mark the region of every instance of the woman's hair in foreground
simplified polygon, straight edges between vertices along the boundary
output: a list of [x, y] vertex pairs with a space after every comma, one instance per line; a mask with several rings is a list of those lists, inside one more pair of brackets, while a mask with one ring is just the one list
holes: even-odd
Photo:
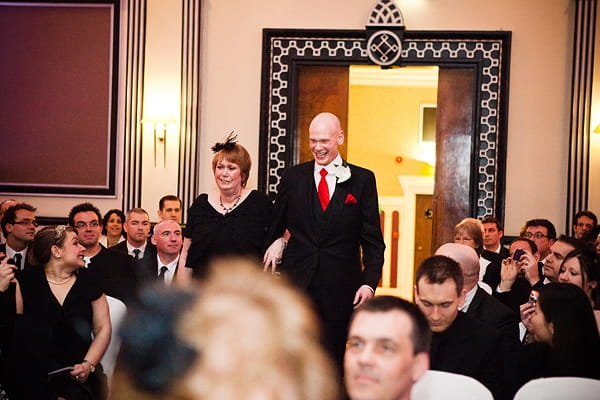
[[588, 377], [600, 379], [600, 338], [590, 301], [581, 288], [572, 284], [566, 283], [551, 283], [544, 286], [540, 291], [538, 303], [546, 321], [553, 324], [552, 345], [552, 364], [553, 374], [557, 376], [573, 376]]
[[[265, 273], [254, 263], [242, 258], [228, 258], [214, 262], [208, 279], [188, 295], [192, 298], [181, 308], [173, 307], [167, 312], [175, 317], [170, 321], [172, 329], [164, 328], [173, 339], [167, 341], [173, 348], [172, 354], [165, 354], [164, 338], [155, 341], [155, 347], [128, 352], [128, 346], [138, 346], [149, 335], [148, 322], [142, 328], [124, 324], [122, 351], [114, 381], [113, 399], [228, 399], [311, 400], [337, 399], [339, 385], [333, 365], [321, 347], [317, 321], [306, 300], [286, 283]], [[157, 384], [134, 369], [141, 366], [135, 359], [144, 359], [150, 373], [162, 370], [167, 377]], [[142, 321], [146, 318], [137, 310], [129, 312]], [[154, 302], [161, 302], [162, 297], [154, 296]], [[183, 363], [174, 355], [183, 355]], [[141, 303], [145, 302], [143, 293]]]

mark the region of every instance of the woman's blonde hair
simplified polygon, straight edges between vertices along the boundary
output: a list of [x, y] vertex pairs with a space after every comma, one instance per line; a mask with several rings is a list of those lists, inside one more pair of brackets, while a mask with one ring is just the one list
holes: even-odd
[[[332, 400], [338, 398], [339, 383], [332, 363], [320, 345], [320, 335], [317, 319], [303, 296], [284, 281], [275, 279], [269, 274], [265, 274], [254, 262], [241, 258], [227, 258], [214, 262], [207, 280], [199, 287], [200, 295], [181, 316], [175, 330], [178, 338], [198, 351], [198, 357], [184, 373], [162, 395], [146, 398], [177, 399], [264, 400]], [[120, 397], [117, 389], [115, 399], [127, 397]]]

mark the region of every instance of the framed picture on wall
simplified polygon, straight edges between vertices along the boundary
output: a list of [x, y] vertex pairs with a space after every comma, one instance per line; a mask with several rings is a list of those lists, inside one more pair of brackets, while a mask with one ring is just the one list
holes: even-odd
[[0, 2], [0, 49], [4, 59], [0, 66], [0, 134], [2, 138], [0, 149], [0, 193], [64, 195], [115, 195], [118, 90], [119, 30], [119, 0], [100, 0], [91, 2], [23, 1]]
[[436, 137], [436, 117], [437, 105], [433, 104], [420, 104], [420, 111], [419, 134], [419, 141], [426, 143], [435, 143]]

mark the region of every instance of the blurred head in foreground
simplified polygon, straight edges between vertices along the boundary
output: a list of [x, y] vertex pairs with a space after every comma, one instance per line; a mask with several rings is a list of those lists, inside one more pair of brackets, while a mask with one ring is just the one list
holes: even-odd
[[249, 260], [238, 258], [227, 258], [214, 262], [208, 279], [200, 286], [182, 290], [148, 287], [141, 294], [140, 309], [131, 310], [122, 330], [123, 341], [111, 399], [167, 399], [320, 400], [337, 399], [339, 385], [332, 365], [319, 343], [318, 323], [305, 299], [285, 282], [263, 273]]

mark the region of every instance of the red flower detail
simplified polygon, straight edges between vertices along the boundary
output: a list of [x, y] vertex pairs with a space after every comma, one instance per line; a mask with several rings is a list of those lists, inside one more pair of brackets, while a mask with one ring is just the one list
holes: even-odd
[[353, 195], [349, 193], [349, 195], [348, 193], [344, 202], [344, 204], [357, 204], [357, 200]]

